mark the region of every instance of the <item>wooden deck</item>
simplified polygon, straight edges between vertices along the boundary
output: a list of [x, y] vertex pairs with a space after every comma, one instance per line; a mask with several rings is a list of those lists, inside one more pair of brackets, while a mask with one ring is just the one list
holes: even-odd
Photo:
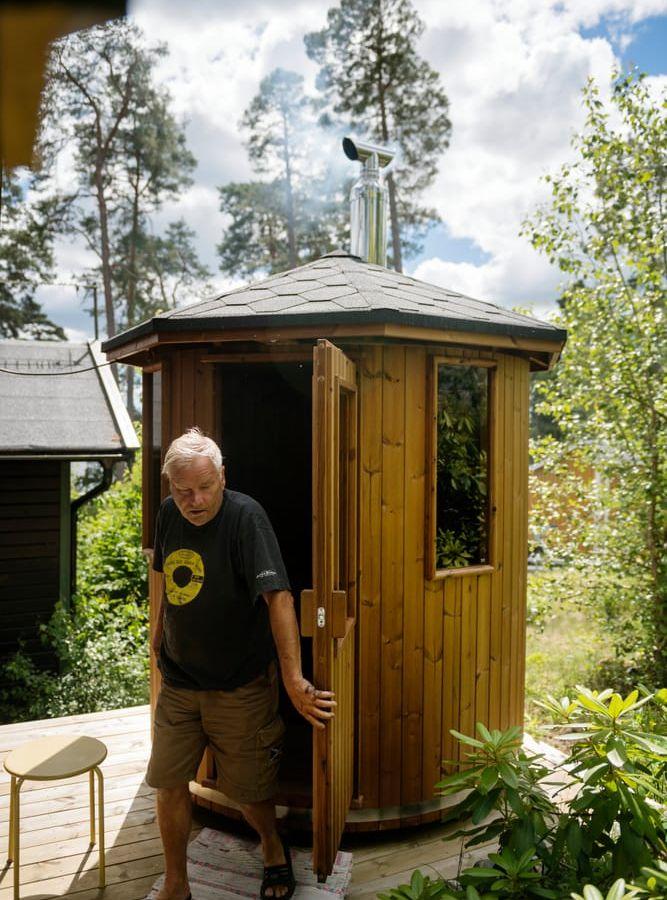
[[[0, 754], [2, 758], [14, 747], [52, 732], [88, 735], [102, 739], [110, 751], [102, 768], [105, 778], [105, 813], [107, 844], [107, 887], [102, 896], [97, 889], [97, 848], [88, 849], [88, 776], [51, 783], [24, 782], [21, 793], [21, 900], [66, 896], [82, 900], [138, 900], [144, 898], [164, 866], [154, 807], [154, 791], [144, 783], [144, 776], [150, 745], [148, 706], [120, 710], [0, 726]], [[375, 898], [378, 891], [407, 880], [415, 867], [433, 875], [455, 876], [459, 863], [460, 841], [442, 839], [452, 827], [430, 826], [406, 831], [346, 838], [343, 847], [354, 852], [353, 878], [348, 897], [363, 900]], [[5, 862], [8, 836], [9, 778], [3, 769], [0, 775], [0, 851]], [[12, 900], [12, 869], [5, 864], [0, 875], [0, 900]], [[193, 830], [193, 837], [202, 825], [198, 822]]]

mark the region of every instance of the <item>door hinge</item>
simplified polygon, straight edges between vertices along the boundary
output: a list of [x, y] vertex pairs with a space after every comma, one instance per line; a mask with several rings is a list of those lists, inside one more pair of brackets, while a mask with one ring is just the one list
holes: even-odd
[[326, 621], [326, 613], [324, 607], [317, 607], [317, 628], [324, 628]]

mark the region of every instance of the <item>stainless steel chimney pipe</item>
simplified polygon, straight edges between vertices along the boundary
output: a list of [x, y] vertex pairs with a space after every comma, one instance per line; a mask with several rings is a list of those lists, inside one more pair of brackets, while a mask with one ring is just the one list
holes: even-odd
[[343, 149], [348, 158], [362, 162], [363, 166], [360, 177], [352, 188], [350, 196], [351, 228], [351, 253], [360, 257], [366, 261], [386, 266], [387, 250], [387, 230], [386, 226], [388, 197], [388, 192], [382, 181], [381, 168], [386, 172], [392, 165], [396, 152], [388, 148], [361, 142], [346, 136], [343, 140]]

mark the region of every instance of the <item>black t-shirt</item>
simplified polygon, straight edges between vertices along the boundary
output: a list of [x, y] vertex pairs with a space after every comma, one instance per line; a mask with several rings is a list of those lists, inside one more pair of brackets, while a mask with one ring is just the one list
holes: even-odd
[[274, 651], [267, 606], [261, 596], [263, 592], [290, 588], [275, 534], [263, 508], [249, 496], [225, 489], [220, 510], [210, 522], [200, 526], [189, 523], [181, 514], [171, 496], [162, 503], [157, 517], [153, 569], [165, 573], [164, 628], [158, 666], [166, 683], [175, 687], [211, 690], [231, 690], [248, 683], [260, 674], [274, 656]]

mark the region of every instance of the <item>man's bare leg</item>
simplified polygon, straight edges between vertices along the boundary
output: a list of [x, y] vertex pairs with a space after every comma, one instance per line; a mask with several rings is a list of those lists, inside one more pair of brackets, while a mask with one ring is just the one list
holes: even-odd
[[[275, 803], [271, 800], [256, 803], [239, 804], [246, 819], [259, 835], [261, 840], [265, 866], [280, 865], [286, 862], [281, 840], [276, 828]], [[268, 888], [267, 895], [279, 898], [288, 892], [286, 887]]]
[[174, 788], [157, 788], [157, 811], [158, 823], [162, 840], [165, 860], [165, 883], [155, 900], [185, 900], [190, 893], [187, 872], [187, 844], [191, 829], [192, 813], [189, 788], [187, 784]]

